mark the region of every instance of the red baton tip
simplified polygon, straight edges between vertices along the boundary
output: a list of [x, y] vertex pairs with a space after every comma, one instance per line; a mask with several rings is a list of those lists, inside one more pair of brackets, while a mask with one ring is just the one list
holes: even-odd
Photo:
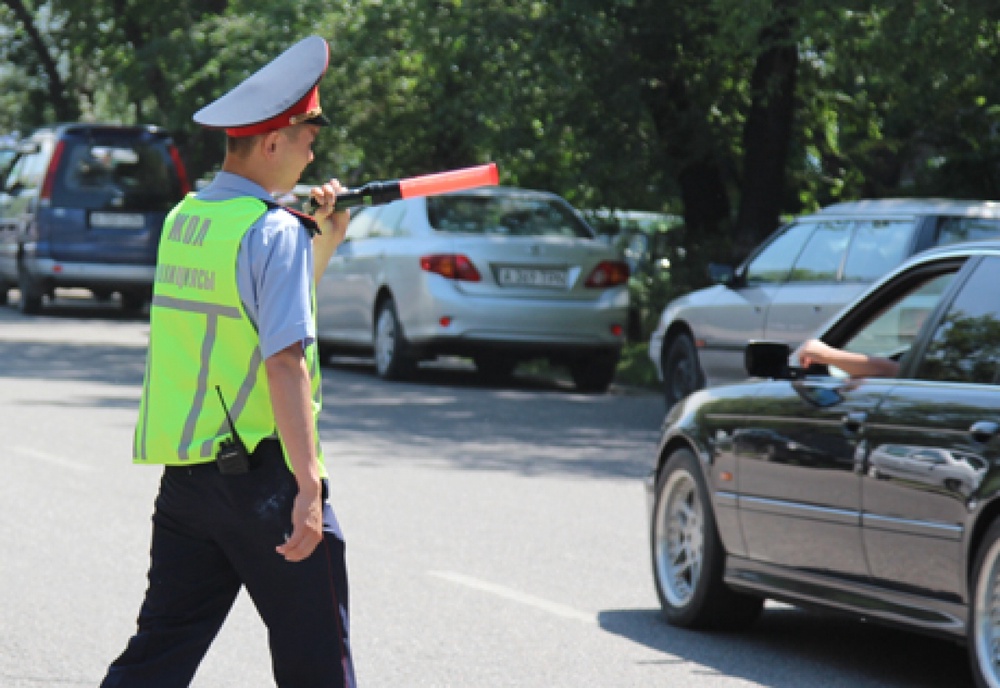
[[440, 194], [487, 185], [497, 185], [499, 181], [498, 169], [495, 163], [487, 164], [456, 170], [413, 177], [408, 179], [400, 180], [399, 185], [402, 198], [408, 198]]

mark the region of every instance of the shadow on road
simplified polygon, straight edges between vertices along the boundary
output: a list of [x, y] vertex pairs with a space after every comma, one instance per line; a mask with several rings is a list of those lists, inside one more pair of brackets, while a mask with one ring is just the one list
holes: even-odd
[[[353, 360], [324, 368], [324, 409], [319, 427], [324, 442], [339, 442], [337, 453], [356, 452], [361, 460], [385, 462], [390, 468], [400, 461], [444, 462], [463, 469], [512, 471], [522, 474], [574, 474], [584, 477], [640, 478], [649, 470], [664, 411], [658, 395], [615, 387], [607, 394], [578, 394], [568, 379], [519, 374], [508, 384], [493, 386], [483, 383], [469, 362], [424, 365], [409, 382], [385, 382], [376, 377], [370, 361]], [[146, 360], [145, 331], [137, 332], [128, 321], [143, 322], [144, 318], [124, 315], [113, 303], [105, 305], [90, 303], [57, 304], [40, 316], [28, 317], [0, 308], [0, 377], [102, 383], [134, 388], [136, 408]], [[128, 401], [115, 395], [76, 397], [64, 403], [123, 407]], [[118, 345], [112, 335], [102, 336], [101, 328], [125, 328]], [[73, 326], [72, 319], [86, 320], [96, 328]], [[91, 341], [67, 341], [73, 337], [88, 337]]]
[[[571, 474], [589, 477], [639, 478], [648, 473], [654, 455], [663, 416], [663, 402], [657, 394], [635, 393], [615, 387], [607, 394], [577, 394], [569, 382], [520, 375], [504, 386], [491, 386], [481, 382], [473, 369], [425, 368], [409, 383], [386, 383], [376, 379], [369, 365], [337, 366], [336, 374], [324, 376], [324, 414], [320, 428], [325, 438], [335, 439], [372, 462], [447, 462], [450, 466], [473, 470], [504, 470], [526, 475]], [[400, 446], [408, 447], [405, 455], [380, 456], [380, 446], [397, 453]]]
[[686, 662], [704, 667], [704, 674], [717, 674], [744, 679], [754, 684], [778, 688], [800, 688], [804, 685], [851, 688], [942, 688], [971, 688], [973, 683], [964, 648], [952, 642], [896, 630], [839, 616], [804, 611], [781, 605], [776, 608], [768, 607], [754, 626], [746, 632], [729, 634], [689, 631], [669, 626], [656, 610], [612, 610], [601, 612], [598, 618], [603, 629], [664, 654], [663, 664]]

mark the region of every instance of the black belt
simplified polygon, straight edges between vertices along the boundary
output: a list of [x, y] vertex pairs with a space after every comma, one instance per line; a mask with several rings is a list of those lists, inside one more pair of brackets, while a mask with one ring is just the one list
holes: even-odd
[[284, 460], [283, 452], [280, 441], [275, 438], [266, 438], [260, 442], [255, 450], [247, 456], [247, 466], [246, 471], [229, 471], [223, 470], [218, 459], [206, 462], [192, 463], [188, 465], [181, 464], [167, 465], [166, 469], [180, 469], [188, 471], [209, 469], [230, 474], [237, 474], [258, 468], [267, 461], [277, 459]]

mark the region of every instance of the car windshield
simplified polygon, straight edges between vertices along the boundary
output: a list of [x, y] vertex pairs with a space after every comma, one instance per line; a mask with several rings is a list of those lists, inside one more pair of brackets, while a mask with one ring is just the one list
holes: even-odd
[[53, 191], [53, 205], [67, 207], [94, 209], [150, 210], [169, 210], [180, 196], [180, 182], [164, 140], [144, 140], [118, 137], [83, 140], [67, 139], [55, 179]]
[[592, 238], [593, 234], [589, 227], [569, 208], [560, 203], [547, 198], [524, 196], [481, 196], [446, 195], [427, 198], [428, 219], [433, 229], [440, 232], [459, 234], [521, 236], [556, 236], [578, 238]]

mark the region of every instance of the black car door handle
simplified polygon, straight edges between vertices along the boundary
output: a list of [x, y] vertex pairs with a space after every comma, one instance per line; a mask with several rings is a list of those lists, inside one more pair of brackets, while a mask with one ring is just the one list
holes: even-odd
[[846, 432], [850, 434], [858, 434], [862, 429], [867, 418], [867, 413], [863, 412], [850, 412], [845, 415], [843, 419], [842, 424]]
[[1000, 430], [1000, 424], [992, 421], [977, 421], [970, 427], [969, 431], [973, 439], [978, 443], [985, 444], [991, 440]]

